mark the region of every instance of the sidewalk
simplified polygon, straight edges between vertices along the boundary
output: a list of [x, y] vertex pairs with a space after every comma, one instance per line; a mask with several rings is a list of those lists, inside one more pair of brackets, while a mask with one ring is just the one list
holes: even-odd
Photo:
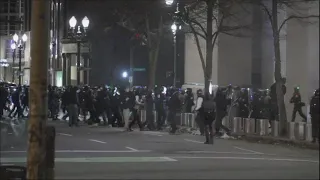
[[[244, 140], [249, 142], [258, 143], [269, 144], [278, 145], [282, 145], [294, 147], [304, 148], [316, 150], [319, 150], [319, 143], [312, 143], [308, 141], [298, 140], [291, 140], [287, 138], [276, 137], [268, 136], [248, 135], [238, 134], [231, 134], [230, 138], [227, 139], [232, 140]], [[181, 126], [179, 130], [179, 132], [184, 133], [186, 133], [194, 135], [200, 135], [200, 134], [199, 130], [193, 128]]]

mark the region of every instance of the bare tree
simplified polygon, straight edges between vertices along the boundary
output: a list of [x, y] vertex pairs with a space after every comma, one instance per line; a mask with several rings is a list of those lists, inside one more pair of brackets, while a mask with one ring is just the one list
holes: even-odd
[[[156, 67], [157, 64], [161, 40], [166, 30], [164, 29], [168, 26], [164, 22], [170, 18], [164, 9], [162, 1], [126, 1], [120, 2], [119, 8], [114, 13], [117, 20], [116, 25], [123, 27], [130, 31], [132, 34], [132, 38], [138, 38], [140, 42], [147, 46], [148, 52], [148, 58], [149, 62], [148, 66], [149, 76], [148, 88], [153, 89], [155, 85]], [[110, 27], [106, 28], [110, 30]]]
[[[282, 88], [283, 84], [284, 85], [282, 80], [283, 78], [281, 74], [280, 37], [280, 33], [285, 24], [289, 21], [294, 19], [299, 20], [310, 20], [310, 18], [315, 18], [319, 19], [319, 14], [309, 15], [311, 14], [305, 14], [300, 11], [302, 7], [314, 2], [318, 0], [272, 0], [272, 4], [268, 7], [268, 3], [271, 0], [252, 0], [253, 3], [257, 3], [263, 9], [267, 16], [272, 28], [273, 38], [274, 51], [275, 61], [274, 76], [276, 83], [277, 104], [278, 108], [280, 125], [280, 134], [285, 137], [286, 133], [286, 124], [287, 120], [285, 103], [284, 102], [284, 96]], [[289, 9], [295, 13], [286, 17], [282, 22], [279, 22], [278, 17], [278, 13], [281, 11], [289, 10]]]
[[[217, 42], [218, 37], [220, 34], [224, 34], [241, 37], [246, 37], [245, 33], [239, 33], [241, 29], [245, 29], [251, 27], [250, 23], [246, 24], [243, 24], [238, 15], [243, 12], [244, 8], [237, 11], [234, 7], [240, 4], [246, 2], [241, 0], [226, 0], [222, 1], [216, 0], [199, 0], [201, 1], [196, 1], [185, 6], [184, 13], [181, 13], [181, 18], [188, 26], [195, 40], [199, 54], [203, 70], [205, 83], [205, 90], [208, 91], [212, 76], [212, 70], [213, 50]], [[200, 43], [200, 38], [204, 39], [206, 46], [205, 50], [202, 49]]]

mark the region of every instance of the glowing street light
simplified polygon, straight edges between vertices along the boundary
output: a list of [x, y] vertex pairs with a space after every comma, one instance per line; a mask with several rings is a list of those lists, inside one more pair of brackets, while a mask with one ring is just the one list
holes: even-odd
[[166, 5], [172, 5], [174, 1], [175, 0], [165, 0]]
[[85, 16], [82, 21], [82, 24], [84, 28], [88, 28], [90, 22], [88, 18], [86, 17], [88, 16]]
[[171, 27], [171, 29], [174, 35], [175, 33], [176, 35], [177, 27], [177, 26], [174, 22]]
[[75, 28], [75, 25], [76, 27], [77, 22], [76, 18], [73, 16], [72, 16], [69, 21], [69, 24], [71, 28]]
[[128, 73], [126, 71], [122, 73], [122, 77], [125, 78], [129, 77], [128, 76]]

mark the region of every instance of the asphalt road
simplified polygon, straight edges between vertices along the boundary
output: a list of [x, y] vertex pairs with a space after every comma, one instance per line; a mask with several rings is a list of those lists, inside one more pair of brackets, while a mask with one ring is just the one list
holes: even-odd
[[[91, 127], [83, 126], [70, 128], [63, 122], [52, 123], [56, 126], [57, 135], [56, 140], [56, 179], [281, 179], [319, 179], [319, 151], [271, 145], [250, 143], [238, 140], [230, 140], [216, 139], [214, 145], [203, 145], [204, 137], [185, 134], [177, 135], [170, 135], [164, 132], [139, 131], [129, 132], [125, 132], [121, 129], [104, 127]], [[1, 164], [24, 164], [26, 155], [26, 143], [18, 142], [1, 150]]]

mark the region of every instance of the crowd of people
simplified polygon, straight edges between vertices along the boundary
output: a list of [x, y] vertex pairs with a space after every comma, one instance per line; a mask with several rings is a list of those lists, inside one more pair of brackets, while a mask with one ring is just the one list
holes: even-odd
[[[222, 136], [221, 130], [230, 135], [230, 129], [222, 124], [222, 120], [227, 117], [230, 121], [235, 117], [276, 120], [278, 120], [278, 113], [275, 83], [270, 89], [265, 90], [235, 87], [231, 86], [217, 88], [205, 93], [200, 89], [195, 92], [196, 98], [195, 98], [191, 88], [185, 90], [174, 88], [158, 87], [150, 90], [145, 87], [112, 87], [106, 86], [94, 87], [84, 86], [80, 88], [75, 86], [62, 87], [48, 86], [48, 108], [49, 116], [53, 121], [60, 119], [65, 120], [69, 117], [69, 127], [78, 126], [80, 114], [83, 118], [83, 122], [89, 125], [97, 125], [101, 124], [116, 127], [123, 127], [128, 131], [132, 131], [132, 127], [137, 124], [140, 130], [159, 130], [163, 129], [166, 120], [170, 125], [170, 133], [173, 134], [177, 132], [176, 115], [180, 113], [196, 113], [195, 120], [199, 128], [201, 135], [206, 137], [205, 143], [209, 144], [213, 144], [213, 136]], [[29, 89], [27, 86], [18, 86], [8, 83], [0, 83], [0, 119], [6, 110], [9, 118], [24, 117], [28, 115]], [[319, 135], [319, 88], [311, 99], [310, 106], [310, 114], [312, 118], [313, 130], [313, 142], [315, 142]], [[294, 108], [292, 117], [292, 121], [296, 120], [294, 115], [298, 112], [305, 121], [308, 118], [302, 113], [302, 108], [305, 104], [301, 101], [301, 97], [298, 86], [296, 87], [290, 102], [294, 104]], [[146, 111], [146, 121], [141, 122], [140, 113], [141, 109]], [[154, 122], [154, 111], [157, 112], [156, 122]], [[282, 87], [284, 95], [286, 92], [286, 86]], [[63, 117], [58, 117], [61, 110], [63, 113]], [[212, 125], [215, 120], [215, 134]]]

